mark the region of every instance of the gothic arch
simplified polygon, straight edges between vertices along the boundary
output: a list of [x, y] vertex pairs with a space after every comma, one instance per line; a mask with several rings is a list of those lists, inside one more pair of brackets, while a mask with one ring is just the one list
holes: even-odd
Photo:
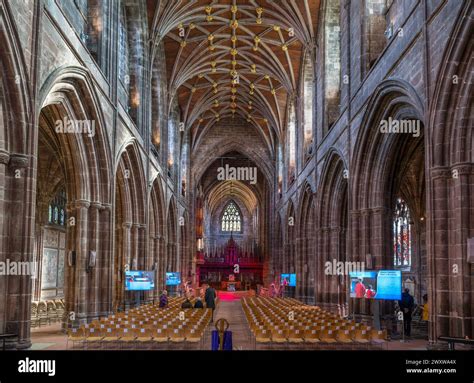
[[[383, 206], [385, 201], [388, 178], [388, 174], [395, 162], [388, 154], [395, 152], [404, 145], [404, 137], [400, 138], [395, 134], [381, 134], [378, 128], [381, 120], [390, 117], [394, 119], [416, 119], [423, 122], [424, 111], [421, 100], [411, 85], [402, 80], [386, 80], [379, 85], [370, 99], [365, 113], [354, 145], [355, 149], [351, 163], [351, 174], [352, 184], [351, 195], [353, 199], [352, 204], [353, 209], [360, 209], [372, 206]], [[398, 136], [409, 136], [406, 134]]]
[[317, 194], [317, 242], [318, 252], [321, 256], [317, 266], [317, 276], [319, 280], [316, 284], [317, 288], [317, 301], [332, 304], [343, 304], [345, 300], [346, 281], [344, 276], [326, 274], [325, 269], [325, 262], [343, 262], [347, 261], [348, 201], [348, 185], [345, 173], [347, 167], [341, 154], [333, 148], [327, 155], [321, 177], [320, 185]]
[[473, 65], [473, 42], [472, 38], [474, 26], [472, 19], [473, 4], [467, 1], [460, 14], [452, 35], [445, 51], [442, 66], [439, 72], [430, 109], [430, 127], [432, 127], [433, 133], [430, 144], [433, 158], [432, 162], [434, 167], [449, 166], [459, 163], [470, 163], [474, 162], [473, 110], [474, 104], [472, 96], [474, 92], [473, 87], [472, 69]]
[[156, 287], [155, 292], [163, 283], [165, 255], [166, 254], [165, 241], [165, 207], [163, 191], [161, 183], [161, 179], [158, 174], [153, 182], [150, 194], [149, 217], [149, 221], [150, 261], [157, 273], [156, 278], [157, 283], [155, 285]]
[[[473, 58], [473, 45], [472, 36], [474, 27], [472, 2], [466, 2], [460, 11], [445, 51], [430, 106], [428, 151], [429, 165], [427, 215], [428, 278], [429, 282], [428, 302], [430, 306], [430, 318], [429, 339], [436, 342], [439, 336], [472, 337], [474, 332], [473, 314], [474, 300], [472, 276], [472, 264], [467, 263], [467, 238], [474, 237], [474, 225], [472, 219], [472, 202], [469, 210], [469, 201], [474, 193], [474, 154], [473, 113], [473, 80], [472, 76]], [[453, 263], [459, 266], [459, 272], [454, 276], [452, 271]], [[454, 311], [457, 317], [451, 316]]]
[[213, 153], [213, 156], [203, 155], [200, 157], [193, 158], [193, 163], [200, 164], [193, 169], [194, 176], [194, 180], [200, 180], [205, 172], [216, 159], [230, 152], [238, 152], [247, 157], [255, 163], [259, 165], [258, 168], [265, 176], [268, 185], [271, 187], [274, 173], [269, 156], [265, 156], [257, 150], [247, 147], [241, 142], [233, 140], [227, 140], [218, 142], [213, 146], [208, 148], [208, 152]]
[[146, 244], [146, 225], [145, 216], [146, 186], [142, 161], [137, 143], [133, 140], [124, 144], [117, 157], [115, 204], [115, 230], [114, 283], [115, 287], [114, 306], [121, 305], [132, 299], [124, 290], [123, 276], [125, 270], [138, 270], [147, 268], [148, 250]]
[[95, 134], [92, 138], [85, 134], [80, 135], [74, 134], [57, 134], [52, 126], [48, 127], [48, 135], [58, 148], [61, 149], [63, 157], [67, 162], [66, 168], [70, 170], [75, 169], [69, 180], [68, 191], [69, 198], [111, 204], [111, 175], [107, 169], [111, 169], [111, 151], [107, 136], [106, 126], [99, 100], [94, 87], [89, 71], [83, 67], [73, 66], [67, 66], [56, 70], [49, 75], [40, 90], [38, 105], [41, 105], [41, 110], [48, 110], [52, 116], [56, 117], [56, 121], [66, 118], [70, 120], [86, 120], [94, 123]]
[[[63, 261], [64, 265], [64, 295], [67, 312], [76, 312], [76, 321], [80, 323], [113, 310], [108, 299], [111, 289], [106, 283], [110, 274], [112, 240], [110, 229], [112, 225], [111, 196], [111, 153], [107, 137], [106, 128], [98, 99], [90, 73], [84, 68], [76, 66], [60, 67], [51, 73], [43, 84], [39, 92], [37, 113], [38, 117], [34, 152], [37, 159], [34, 170], [36, 178], [43, 179], [44, 168], [40, 162], [47, 156], [54, 157], [57, 172], [53, 176], [57, 186], [49, 191], [52, 192], [64, 184], [67, 198], [67, 214], [73, 222], [69, 221], [66, 230]], [[36, 200], [38, 206], [35, 234], [40, 262], [42, 258], [43, 218], [41, 208], [53, 195], [43, 195], [44, 190], [39, 189], [45, 185], [38, 182]], [[90, 269], [86, 266], [92, 251], [97, 255], [95, 266]], [[67, 265], [64, 260], [68, 252], [75, 252], [75, 262]], [[65, 316], [63, 326], [75, 325]], [[67, 131], [70, 127], [81, 128], [81, 131]], [[84, 277], [85, 273], [89, 274], [88, 279]]]
[[[399, 80], [386, 80], [379, 85], [368, 103], [355, 144], [355, 152], [353, 157], [350, 176], [351, 206], [350, 218], [351, 238], [351, 261], [364, 262], [365, 268], [370, 269], [391, 268], [398, 267], [394, 262], [394, 235], [393, 227], [394, 207], [398, 197], [410, 199], [410, 210], [417, 212], [416, 217], [410, 225], [415, 230], [416, 244], [410, 245], [411, 258], [416, 260], [416, 264], [410, 265], [404, 271], [404, 277], [412, 279], [417, 287], [413, 292], [416, 303], [421, 301], [422, 292], [427, 282], [422, 270], [422, 255], [425, 250], [425, 239], [424, 210], [426, 194], [424, 164], [426, 163], [425, 156], [424, 108], [415, 90], [406, 82]], [[412, 134], [382, 133], [380, 129], [380, 121], [399, 120], [411, 120], [420, 130], [418, 136]], [[362, 312], [368, 314], [369, 306], [360, 305]], [[392, 308], [388, 304], [382, 307], [387, 312]]]
[[314, 194], [309, 183], [306, 181], [302, 186], [302, 195], [299, 210], [299, 236], [297, 246], [299, 256], [297, 260], [298, 269], [297, 274], [300, 275], [300, 285], [298, 291], [300, 298], [308, 303], [314, 303], [314, 291], [313, 287], [315, 282], [316, 252], [316, 240], [314, 231], [315, 223], [315, 207]]

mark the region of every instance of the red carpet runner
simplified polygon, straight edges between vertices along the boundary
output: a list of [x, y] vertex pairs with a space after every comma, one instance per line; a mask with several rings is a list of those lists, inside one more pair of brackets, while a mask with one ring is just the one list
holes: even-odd
[[243, 297], [248, 297], [255, 296], [255, 292], [254, 290], [242, 291], [237, 291], [233, 292], [227, 291], [222, 291], [218, 290], [217, 293], [218, 298], [222, 301], [232, 301], [239, 300]]

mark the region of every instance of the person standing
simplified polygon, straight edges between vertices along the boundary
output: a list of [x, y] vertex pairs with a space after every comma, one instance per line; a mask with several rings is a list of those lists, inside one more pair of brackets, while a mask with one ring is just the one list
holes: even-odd
[[429, 319], [429, 311], [428, 300], [428, 296], [429, 295], [425, 294], [423, 296], [423, 302], [422, 319], [424, 321], [428, 321]]
[[366, 289], [364, 284], [363, 283], [361, 278], [358, 278], [355, 287], [355, 297], [358, 298], [363, 298], [365, 297]]
[[411, 335], [411, 329], [412, 313], [414, 305], [414, 297], [409, 294], [409, 290], [407, 287], [402, 294], [402, 298], [399, 302], [399, 306], [403, 313], [404, 327], [404, 335], [410, 337]]
[[205, 297], [206, 307], [212, 309], [212, 314], [211, 323], [213, 323], [214, 311], [216, 306], [215, 304], [216, 296], [216, 292], [214, 288], [209, 285], [208, 284], [205, 293]]

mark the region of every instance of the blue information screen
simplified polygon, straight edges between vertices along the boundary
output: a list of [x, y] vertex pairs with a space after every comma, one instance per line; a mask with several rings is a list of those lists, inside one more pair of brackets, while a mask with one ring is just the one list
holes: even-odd
[[296, 274], [292, 273], [294, 274], [281, 274], [281, 284], [284, 285], [294, 287], [296, 286]]
[[146, 271], [126, 271], [125, 274], [125, 289], [128, 291], [145, 291], [154, 289], [154, 272]]
[[178, 272], [167, 272], [166, 275], [166, 285], [169, 286], [175, 286], [180, 284], [181, 282], [180, 273]]
[[401, 270], [379, 270], [377, 277], [377, 291], [375, 299], [392, 300], [400, 300], [401, 298], [402, 285]]

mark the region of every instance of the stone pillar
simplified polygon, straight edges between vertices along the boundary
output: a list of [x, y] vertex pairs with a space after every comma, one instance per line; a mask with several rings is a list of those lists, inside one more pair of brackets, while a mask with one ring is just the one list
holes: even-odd
[[162, 278], [160, 272], [161, 274], [160, 261], [160, 236], [155, 236], [152, 240], [153, 246], [153, 250], [152, 254], [153, 260], [153, 264], [156, 265], [155, 274], [155, 288], [153, 292], [153, 295], [154, 299], [158, 298], [159, 296], [159, 291], [161, 284], [161, 280]]
[[134, 270], [139, 268], [139, 260], [140, 240], [139, 235], [140, 225], [138, 224], [134, 224], [132, 225], [131, 236], [131, 257], [130, 270]]
[[116, 304], [120, 305], [124, 304], [125, 295], [124, 280], [124, 273], [126, 265], [127, 265], [130, 271], [132, 268], [131, 246], [132, 240], [132, 224], [128, 222], [122, 224], [123, 238], [122, 248], [121, 248], [119, 253], [117, 269], [120, 274], [120, 278], [116, 286], [116, 292], [117, 300]]
[[450, 272], [449, 257], [449, 247], [450, 237], [448, 232], [449, 212], [450, 207], [448, 203], [448, 181], [451, 177], [450, 171], [445, 168], [439, 168], [431, 171], [431, 205], [432, 210], [428, 215], [428, 226], [431, 237], [431, 244], [428, 249], [431, 255], [428, 267], [429, 271], [428, 276], [430, 287], [429, 299], [430, 315], [430, 339], [436, 343], [439, 336], [449, 336], [449, 317], [450, 312], [449, 301], [450, 296], [449, 287]]
[[99, 289], [99, 300], [100, 298], [99, 313], [100, 316], [105, 316], [113, 312], [113, 300], [114, 282], [115, 278], [114, 271], [116, 267], [112, 250], [112, 242], [115, 236], [113, 235], [112, 228], [112, 204], [102, 204], [100, 212], [99, 230], [100, 246], [100, 256], [98, 256], [97, 275], [100, 275], [98, 283]]
[[[334, 264], [333, 259], [337, 262], [341, 261], [340, 250], [340, 237], [341, 227], [333, 227], [328, 231], [330, 245], [329, 252], [329, 256], [328, 261]], [[333, 275], [329, 277], [330, 281], [330, 286], [329, 301], [332, 307], [336, 306], [339, 303], [340, 285], [341, 276], [338, 273], [337, 269], [332, 271]]]
[[[0, 154], [0, 176], [2, 188], [0, 192], [0, 210], [3, 215], [0, 219], [1, 249], [0, 260], [4, 261], [8, 259], [12, 262], [32, 262], [34, 245], [34, 218], [35, 210], [34, 192], [32, 192], [32, 185], [33, 169], [30, 165], [30, 160], [25, 154], [8, 154], [2, 150]], [[7, 340], [7, 348], [15, 348], [22, 349], [30, 347], [30, 321], [32, 290], [32, 280], [29, 272], [22, 275], [14, 275], [0, 276], [0, 331], [7, 333], [13, 333], [18, 335], [16, 343], [12, 340]]]
[[316, 252], [317, 256], [315, 266], [315, 301], [319, 306], [323, 301], [324, 276], [324, 269], [323, 246], [323, 232], [322, 228], [318, 228], [316, 232]]
[[32, 296], [33, 301], [39, 301], [41, 297], [42, 275], [42, 266], [44, 235], [44, 227], [41, 225], [36, 225], [35, 236], [35, 246], [34, 261], [36, 264], [36, 278], [32, 280], [33, 286]]
[[100, 250], [100, 242], [106, 239], [106, 236], [101, 236], [100, 223], [100, 212], [101, 204], [96, 202], [90, 203], [89, 212], [89, 230], [90, 230], [88, 251], [86, 263], [88, 261], [90, 256], [90, 252], [95, 251], [96, 253], [96, 265], [92, 268], [87, 267], [88, 285], [88, 319], [96, 319], [99, 315], [99, 293], [100, 289], [99, 285], [101, 276], [100, 273], [99, 260], [103, 255]]
[[88, 318], [88, 302], [89, 298], [87, 293], [88, 287], [87, 262], [88, 262], [89, 246], [88, 236], [89, 232], [89, 212], [90, 202], [85, 200], [77, 200], [74, 202], [75, 216], [75, 235], [73, 241], [74, 250], [76, 251], [76, 263], [74, 268], [75, 282], [72, 288], [74, 292], [73, 301], [73, 309], [76, 319], [80, 323], [85, 323]]
[[[353, 262], [358, 262], [365, 261], [362, 255], [361, 243], [360, 239], [361, 233], [362, 215], [360, 211], [352, 210], [349, 214], [349, 224], [351, 229], [350, 231], [351, 235], [349, 243], [348, 261]], [[349, 313], [358, 312], [359, 306], [357, 300], [349, 298]]]

